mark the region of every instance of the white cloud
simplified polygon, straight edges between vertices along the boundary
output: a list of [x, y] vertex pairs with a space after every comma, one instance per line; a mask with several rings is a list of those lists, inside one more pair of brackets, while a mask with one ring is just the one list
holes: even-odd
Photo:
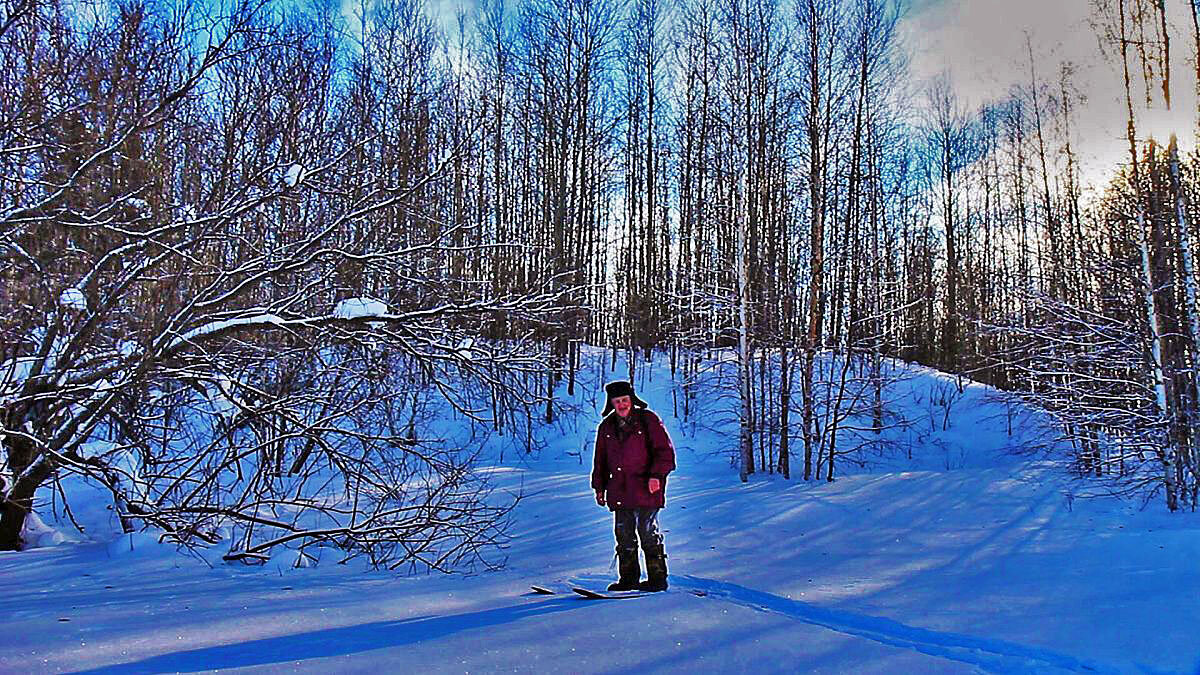
[[[910, 51], [912, 72], [919, 82], [947, 73], [961, 100], [972, 108], [1004, 98], [1013, 86], [1030, 86], [1030, 60], [1026, 37], [1032, 45], [1037, 78], [1057, 89], [1061, 63], [1071, 62], [1076, 70], [1074, 84], [1087, 101], [1076, 107], [1073, 128], [1076, 148], [1087, 175], [1095, 180], [1109, 173], [1115, 163], [1127, 160], [1123, 79], [1119, 62], [1102, 54], [1097, 34], [1092, 25], [1092, 3], [1085, 0], [935, 0], [911, 9], [900, 27]], [[1172, 36], [1172, 111], [1166, 111], [1159, 95], [1152, 110], [1139, 105], [1137, 110], [1139, 137], [1152, 136], [1165, 143], [1170, 133], [1177, 133], [1185, 150], [1193, 146], [1197, 113], [1196, 82], [1190, 12], [1184, 0], [1167, 0]]]

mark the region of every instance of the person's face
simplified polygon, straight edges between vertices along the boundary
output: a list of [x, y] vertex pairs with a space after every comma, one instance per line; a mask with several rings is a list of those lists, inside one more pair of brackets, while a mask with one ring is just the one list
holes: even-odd
[[622, 396], [614, 397], [612, 400], [614, 407], [620, 417], [627, 417], [630, 413], [632, 406], [631, 398], [628, 394]]

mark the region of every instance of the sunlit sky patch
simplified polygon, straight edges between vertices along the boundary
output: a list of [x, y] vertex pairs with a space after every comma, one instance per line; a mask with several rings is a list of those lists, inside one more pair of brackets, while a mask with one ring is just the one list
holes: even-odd
[[[1106, 180], [1115, 165], [1129, 159], [1125, 136], [1125, 106], [1120, 65], [1112, 56], [1104, 57], [1094, 24], [1093, 0], [896, 0], [904, 4], [900, 30], [905, 49], [909, 53], [914, 107], [924, 105], [923, 87], [939, 76], [947, 76], [962, 104], [971, 110], [1007, 98], [1016, 86], [1028, 90], [1031, 79], [1030, 47], [1037, 79], [1057, 95], [1062, 64], [1069, 63], [1073, 69], [1072, 85], [1082, 100], [1075, 102], [1071, 130], [1073, 149], [1083, 166], [1085, 180], [1096, 183]], [[1194, 149], [1197, 117], [1196, 72], [1190, 10], [1186, 0], [1166, 0], [1172, 35], [1172, 110], [1166, 110], [1159, 96], [1150, 108], [1141, 103], [1137, 111], [1139, 137], [1153, 137], [1165, 144], [1171, 133], [1176, 133], [1184, 150]], [[428, 0], [427, 9], [449, 33], [460, 6], [474, 10], [477, 0]], [[510, 5], [515, 11], [521, 0], [510, 0]]]
[[[915, 0], [908, 9], [900, 26], [911, 55], [911, 69], [918, 87], [945, 72], [961, 100], [971, 108], [1004, 98], [1014, 86], [1030, 88], [1030, 44], [1037, 78], [1057, 93], [1061, 65], [1070, 62], [1074, 68], [1073, 85], [1085, 100], [1076, 104], [1072, 133], [1073, 143], [1085, 170], [1085, 178], [1094, 182], [1109, 174], [1114, 164], [1128, 160], [1125, 132], [1126, 111], [1120, 62], [1102, 54], [1089, 0]], [[1137, 113], [1140, 138], [1151, 137], [1165, 144], [1171, 133], [1177, 133], [1182, 149], [1193, 148], [1197, 114], [1196, 81], [1190, 11], [1184, 0], [1167, 0], [1172, 52], [1172, 109], [1167, 111], [1159, 95], [1150, 109], [1139, 101]]]

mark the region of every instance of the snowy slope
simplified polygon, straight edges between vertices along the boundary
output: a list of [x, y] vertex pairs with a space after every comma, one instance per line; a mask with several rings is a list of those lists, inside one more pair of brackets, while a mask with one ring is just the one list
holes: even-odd
[[[1200, 672], [1200, 518], [1112, 500], [1069, 498], [1074, 487], [1054, 465], [1005, 452], [1042, 437], [1033, 418], [1024, 416], [1008, 436], [1006, 409], [975, 384], [952, 402], [949, 428], [941, 429], [945, 411], [930, 403], [948, 378], [918, 368], [892, 392], [896, 408], [913, 423], [899, 430], [914, 455], [884, 451], [861, 469], [847, 463], [834, 483], [803, 483], [760, 474], [741, 485], [724, 454], [730, 432], [710, 414], [696, 429], [673, 420], [670, 375], [660, 363], [638, 390], [665, 417], [677, 443], [680, 468], [668, 485], [668, 508], [662, 513], [672, 577], [671, 592], [634, 600], [589, 602], [570, 595], [529, 595], [528, 584], [606, 583], [612, 574], [611, 516], [591, 501], [586, 448], [595, 424], [597, 380], [615, 376], [596, 367], [579, 394], [579, 417], [564, 419], [538, 454], [488, 469], [498, 486], [525, 495], [516, 509], [506, 570], [475, 575], [404, 577], [332, 565], [294, 571], [285, 562], [252, 569], [204, 562], [157, 546], [149, 534], [1, 554], [0, 672], [152, 672], [215, 669], [406, 672], [615, 672], [621, 671], [912, 672]], [[85, 517], [103, 519], [102, 506]]]

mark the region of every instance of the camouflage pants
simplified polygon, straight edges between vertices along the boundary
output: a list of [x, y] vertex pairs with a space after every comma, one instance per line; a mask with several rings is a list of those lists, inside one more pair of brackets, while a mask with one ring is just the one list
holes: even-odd
[[647, 558], [665, 556], [663, 536], [659, 528], [657, 517], [659, 509], [650, 508], [648, 509], [619, 509], [614, 512], [614, 529], [616, 541], [616, 550], [619, 556], [623, 554], [636, 556], [639, 538], [641, 547]]

